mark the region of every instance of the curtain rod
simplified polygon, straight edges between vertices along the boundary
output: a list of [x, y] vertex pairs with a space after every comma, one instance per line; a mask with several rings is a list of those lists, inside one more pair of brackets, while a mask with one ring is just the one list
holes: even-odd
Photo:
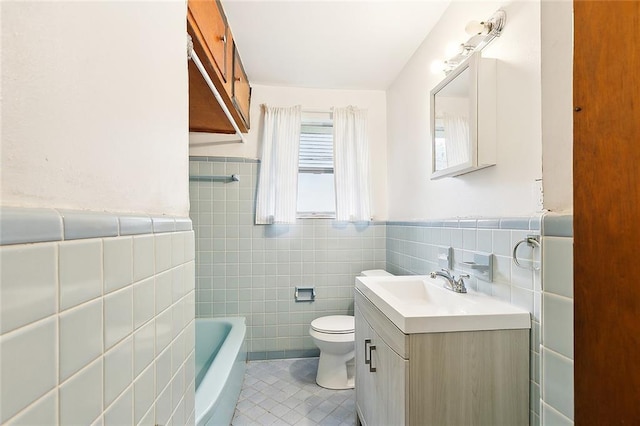
[[333, 112], [333, 107], [328, 107], [330, 108], [303, 108], [302, 111], [304, 113], [325, 113], [329, 114]]

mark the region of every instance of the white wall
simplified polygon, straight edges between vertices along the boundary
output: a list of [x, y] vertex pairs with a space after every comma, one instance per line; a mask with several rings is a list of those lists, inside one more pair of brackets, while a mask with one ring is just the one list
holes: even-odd
[[[536, 179], [542, 178], [540, 34], [540, 3], [536, 1], [526, 2], [453, 2], [387, 92], [388, 130], [389, 218], [393, 220], [406, 220], [472, 216], [528, 215], [539, 209], [531, 192]], [[494, 40], [483, 52], [483, 56], [497, 58], [497, 117], [497, 166], [454, 178], [447, 178], [435, 181], [429, 179], [431, 162], [429, 116], [429, 92], [445, 74], [435, 75], [429, 69], [435, 59], [445, 60], [445, 48], [454, 41], [460, 43], [470, 37], [464, 33], [464, 26], [471, 20], [486, 20], [501, 6], [507, 13], [506, 25], [501, 37]]]
[[184, 216], [188, 215], [188, 92], [186, 46], [186, 0], [164, 2], [2, 2], [2, 203], [10, 206], [49, 207], [102, 211], [165, 214]]
[[551, 211], [571, 211], [573, 207], [573, 177], [572, 173], [573, 123], [573, 2], [565, 0], [541, 2], [542, 78], [542, 127], [544, 208]]
[[251, 115], [251, 129], [244, 144], [219, 142], [220, 136], [201, 133], [191, 133], [189, 154], [193, 156], [220, 156], [254, 158], [260, 158], [260, 139], [262, 124], [261, 103], [273, 106], [285, 106], [302, 105], [304, 109], [325, 109], [351, 105], [368, 109], [368, 118], [370, 146], [372, 201], [372, 213], [375, 220], [387, 220], [387, 177], [386, 146], [387, 124], [386, 95], [384, 91], [364, 90], [330, 90], [260, 85], [254, 85], [252, 93]]

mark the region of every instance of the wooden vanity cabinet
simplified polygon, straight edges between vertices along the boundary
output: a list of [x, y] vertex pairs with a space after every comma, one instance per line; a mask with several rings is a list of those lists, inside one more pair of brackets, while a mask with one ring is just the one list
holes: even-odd
[[[249, 114], [251, 90], [248, 79], [240, 60], [240, 56], [233, 39], [233, 35], [226, 19], [222, 6], [218, 0], [188, 0], [187, 29], [192, 39], [195, 52], [201, 61], [224, 103], [241, 132], [246, 133], [249, 129]], [[197, 132], [224, 133], [235, 133], [234, 128], [193, 62], [189, 60], [189, 130]]]
[[356, 407], [358, 424], [367, 426], [410, 425], [529, 425], [529, 329], [411, 334], [405, 334], [356, 288], [355, 293], [355, 321]]

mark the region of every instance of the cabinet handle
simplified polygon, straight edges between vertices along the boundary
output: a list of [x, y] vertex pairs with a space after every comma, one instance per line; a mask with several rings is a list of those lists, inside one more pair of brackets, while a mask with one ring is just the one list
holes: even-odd
[[376, 368], [374, 366], [373, 368], [371, 352], [377, 349], [375, 345], [370, 345], [369, 348], [369, 371], [372, 372], [376, 372]]
[[[371, 339], [365, 339], [364, 342], [364, 354], [365, 358], [364, 361], [365, 365], [369, 365], [370, 363], [370, 356], [368, 360], [367, 355], [368, 350], [367, 346], [371, 344]], [[370, 352], [368, 353], [370, 354]]]
[[227, 42], [227, 38], [225, 33], [224, 35], [220, 36], [219, 35], [219, 39], [222, 43], [226, 44]]

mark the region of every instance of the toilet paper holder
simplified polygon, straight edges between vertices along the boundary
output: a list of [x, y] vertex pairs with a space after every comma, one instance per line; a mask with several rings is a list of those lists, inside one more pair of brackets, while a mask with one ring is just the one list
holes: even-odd
[[316, 296], [315, 287], [300, 287], [296, 286], [294, 295], [296, 302], [313, 302]]

